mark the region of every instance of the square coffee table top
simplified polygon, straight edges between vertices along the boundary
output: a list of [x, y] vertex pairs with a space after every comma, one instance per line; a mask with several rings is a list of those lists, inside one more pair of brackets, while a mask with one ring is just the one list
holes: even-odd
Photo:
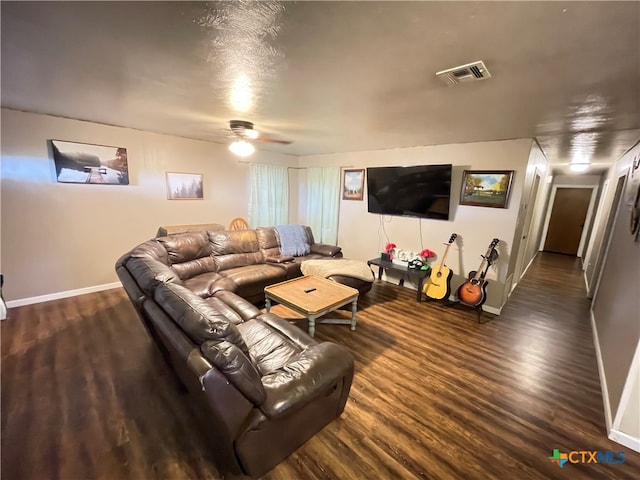
[[358, 290], [318, 276], [304, 276], [265, 287], [264, 291], [271, 299], [302, 311], [309, 315], [314, 315], [337, 307], [357, 298], [359, 294]]

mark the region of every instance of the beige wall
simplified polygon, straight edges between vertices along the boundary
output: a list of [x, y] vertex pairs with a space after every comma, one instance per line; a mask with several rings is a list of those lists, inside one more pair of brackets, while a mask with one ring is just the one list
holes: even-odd
[[[159, 225], [214, 222], [226, 224], [235, 216], [247, 217], [249, 164], [238, 161], [223, 145], [42, 115], [31, 114], [2, 109], [1, 247], [2, 271], [5, 276], [4, 296], [7, 301], [17, 300], [107, 284], [118, 281], [113, 266], [118, 257], [136, 244], [153, 237]], [[53, 164], [47, 149], [47, 139], [55, 139], [127, 147], [130, 181], [129, 186], [65, 184], [56, 182]], [[190, 200], [170, 201], [166, 199], [165, 175], [167, 171], [200, 173], [204, 175], [204, 200]], [[297, 166], [297, 157], [257, 151], [251, 161]], [[290, 170], [292, 218], [297, 216], [297, 170]]]
[[[487, 291], [486, 307], [498, 309], [502, 306], [505, 281], [531, 146], [532, 139], [416, 147], [374, 151], [356, 152], [300, 157], [300, 166], [337, 166], [353, 168], [363, 168], [375, 166], [436, 164], [453, 164], [450, 221], [378, 215], [367, 213], [366, 191], [364, 201], [341, 201], [338, 240], [348, 258], [366, 260], [377, 256], [386, 243], [387, 237], [401, 248], [418, 251], [422, 248], [429, 248], [442, 256], [444, 244], [454, 232], [460, 236], [451, 250], [446, 263], [455, 271], [451, 289], [456, 290], [470, 270], [477, 269], [490, 241], [495, 237], [501, 240], [499, 250], [500, 260], [487, 276], [490, 282]], [[459, 205], [462, 176], [465, 169], [482, 169], [515, 170], [510, 201], [507, 209], [488, 208]], [[300, 181], [300, 199], [306, 198], [306, 185]]]
[[[601, 379], [606, 385], [612, 417], [616, 416], [634, 354], [640, 340], [640, 241], [635, 241], [629, 231], [629, 220], [630, 208], [625, 199], [631, 183], [628, 178], [624, 196], [617, 213], [610, 245], [607, 251], [600, 282], [592, 306], [592, 310], [595, 323], [601, 356], [600, 362], [605, 378]], [[640, 154], [640, 147], [636, 146], [616, 164], [614, 178], [619, 173], [628, 172], [633, 156]], [[640, 176], [640, 170], [636, 170], [635, 177]]]
[[[636, 439], [640, 439], [640, 378], [636, 375], [630, 379], [631, 382], [627, 406], [622, 414], [619, 429], [623, 433]], [[640, 372], [637, 368], [635, 372]]]
[[606, 174], [605, 179], [602, 183], [602, 190], [600, 194], [597, 210], [587, 249], [583, 258], [583, 267], [585, 271], [585, 279], [589, 292], [589, 296], [594, 293], [595, 286], [598, 280], [599, 269], [602, 262], [607, 239], [605, 238], [606, 228], [611, 216], [616, 212], [611, 212], [619, 178], [626, 176], [628, 165], [619, 163], [612, 166]]

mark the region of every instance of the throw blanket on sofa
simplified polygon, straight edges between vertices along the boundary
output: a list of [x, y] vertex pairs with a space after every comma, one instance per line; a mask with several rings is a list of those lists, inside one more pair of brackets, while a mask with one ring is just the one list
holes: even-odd
[[302, 225], [276, 225], [275, 228], [277, 231], [280, 238], [281, 254], [286, 255], [301, 256], [310, 254], [310, 247], [305, 229]]
[[327, 278], [333, 275], [340, 275], [352, 277], [371, 282], [375, 279], [372, 271], [366, 263], [358, 261], [345, 259], [314, 259], [303, 261], [301, 265], [301, 270], [304, 275], [314, 275]]

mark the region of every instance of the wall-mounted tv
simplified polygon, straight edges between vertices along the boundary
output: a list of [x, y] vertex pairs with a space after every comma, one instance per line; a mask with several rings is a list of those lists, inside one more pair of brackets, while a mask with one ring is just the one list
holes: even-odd
[[452, 164], [447, 164], [435, 165], [378, 167], [367, 168], [368, 212], [373, 213], [400, 216], [408, 216], [448, 220], [449, 214]]

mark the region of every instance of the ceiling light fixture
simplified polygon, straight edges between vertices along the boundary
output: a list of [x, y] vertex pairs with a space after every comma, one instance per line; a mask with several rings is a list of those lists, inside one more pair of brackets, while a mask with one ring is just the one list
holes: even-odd
[[241, 157], [247, 157], [255, 152], [255, 147], [249, 142], [245, 140], [240, 139], [235, 141], [229, 145], [229, 150], [233, 153]]
[[569, 166], [571, 171], [576, 172], [583, 172], [587, 170], [590, 166], [590, 163], [586, 162], [571, 162]]

